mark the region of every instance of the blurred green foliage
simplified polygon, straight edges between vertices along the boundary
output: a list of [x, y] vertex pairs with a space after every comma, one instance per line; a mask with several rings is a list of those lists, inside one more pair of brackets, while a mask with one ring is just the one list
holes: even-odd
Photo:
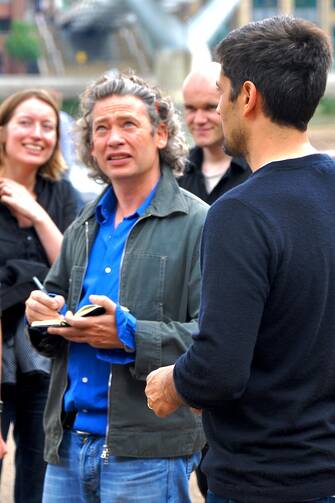
[[31, 23], [23, 20], [13, 20], [11, 24], [11, 29], [5, 41], [5, 48], [8, 54], [12, 59], [21, 61], [27, 63], [35, 62], [41, 55], [41, 47], [39, 38], [37, 34], [35, 26]]
[[325, 125], [326, 126], [335, 124], [335, 97], [331, 97], [327, 96], [322, 98], [311, 121], [311, 126]]
[[62, 107], [60, 108], [66, 112], [72, 116], [72, 117], [77, 118], [79, 117], [79, 98], [66, 98], [68, 99], [63, 99]]
[[335, 115], [335, 97], [323, 97], [320, 102], [319, 106], [318, 107], [318, 113], [326, 115]]

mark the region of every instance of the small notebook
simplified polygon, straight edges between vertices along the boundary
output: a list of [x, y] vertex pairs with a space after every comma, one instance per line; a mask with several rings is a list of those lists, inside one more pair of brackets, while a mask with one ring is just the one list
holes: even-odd
[[[99, 305], [95, 304], [89, 304], [83, 306], [74, 314], [74, 318], [93, 316], [97, 316], [105, 313], [105, 308]], [[70, 325], [63, 319], [61, 318], [54, 319], [39, 320], [32, 322], [31, 327], [38, 328], [45, 328], [53, 326], [54, 327], [65, 327]]]

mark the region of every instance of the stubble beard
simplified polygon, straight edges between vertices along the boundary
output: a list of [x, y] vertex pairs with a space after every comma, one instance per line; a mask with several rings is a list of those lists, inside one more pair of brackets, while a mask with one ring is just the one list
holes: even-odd
[[246, 159], [248, 151], [247, 146], [247, 139], [245, 133], [240, 129], [231, 132], [231, 138], [223, 138], [223, 146], [224, 152], [228, 155], [232, 157], [241, 157]]

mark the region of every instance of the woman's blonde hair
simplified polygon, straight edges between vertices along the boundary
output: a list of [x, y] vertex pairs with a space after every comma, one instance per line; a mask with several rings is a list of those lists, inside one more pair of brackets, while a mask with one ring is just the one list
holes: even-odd
[[[35, 98], [49, 105], [55, 112], [57, 118], [56, 133], [56, 143], [52, 155], [46, 163], [40, 167], [39, 174], [48, 179], [55, 181], [60, 179], [67, 168], [60, 150], [60, 121], [59, 110], [57, 102], [47, 90], [41, 89], [27, 89], [29, 90], [20, 91], [7, 97], [0, 106], [0, 130], [4, 129], [12, 117], [17, 107], [22, 103], [32, 98]], [[0, 167], [4, 162], [5, 154], [5, 142], [1, 140], [0, 143]]]

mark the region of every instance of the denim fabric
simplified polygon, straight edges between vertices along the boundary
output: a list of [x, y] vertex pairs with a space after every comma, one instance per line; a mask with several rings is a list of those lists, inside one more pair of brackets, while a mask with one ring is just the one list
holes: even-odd
[[10, 423], [14, 425], [13, 433], [16, 447], [15, 454], [15, 483], [14, 487], [15, 503], [41, 503], [46, 464], [43, 460], [44, 437], [43, 428], [43, 413], [48, 391], [49, 379], [47, 375], [38, 373], [32, 374], [26, 374], [18, 373], [16, 385], [8, 384], [2, 384], [2, 395], [4, 406], [1, 423], [2, 435], [6, 440]]
[[[222, 498], [216, 495], [210, 491], [208, 491], [206, 502], [207, 503], [244, 503], [239, 501], [228, 499]], [[298, 503], [334, 503], [335, 501], [334, 497], [327, 497], [325, 498], [309, 500], [305, 500], [300, 502], [295, 502]]]
[[165, 459], [163, 458], [148, 459], [110, 456], [107, 461], [100, 458], [103, 450], [104, 438], [91, 435], [80, 435], [73, 431], [65, 431], [60, 450], [60, 465], [49, 464], [46, 473], [43, 499], [43, 503], [106, 503], [191, 503], [189, 492], [189, 478], [192, 472], [200, 461], [200, 453], [190, 456]]

